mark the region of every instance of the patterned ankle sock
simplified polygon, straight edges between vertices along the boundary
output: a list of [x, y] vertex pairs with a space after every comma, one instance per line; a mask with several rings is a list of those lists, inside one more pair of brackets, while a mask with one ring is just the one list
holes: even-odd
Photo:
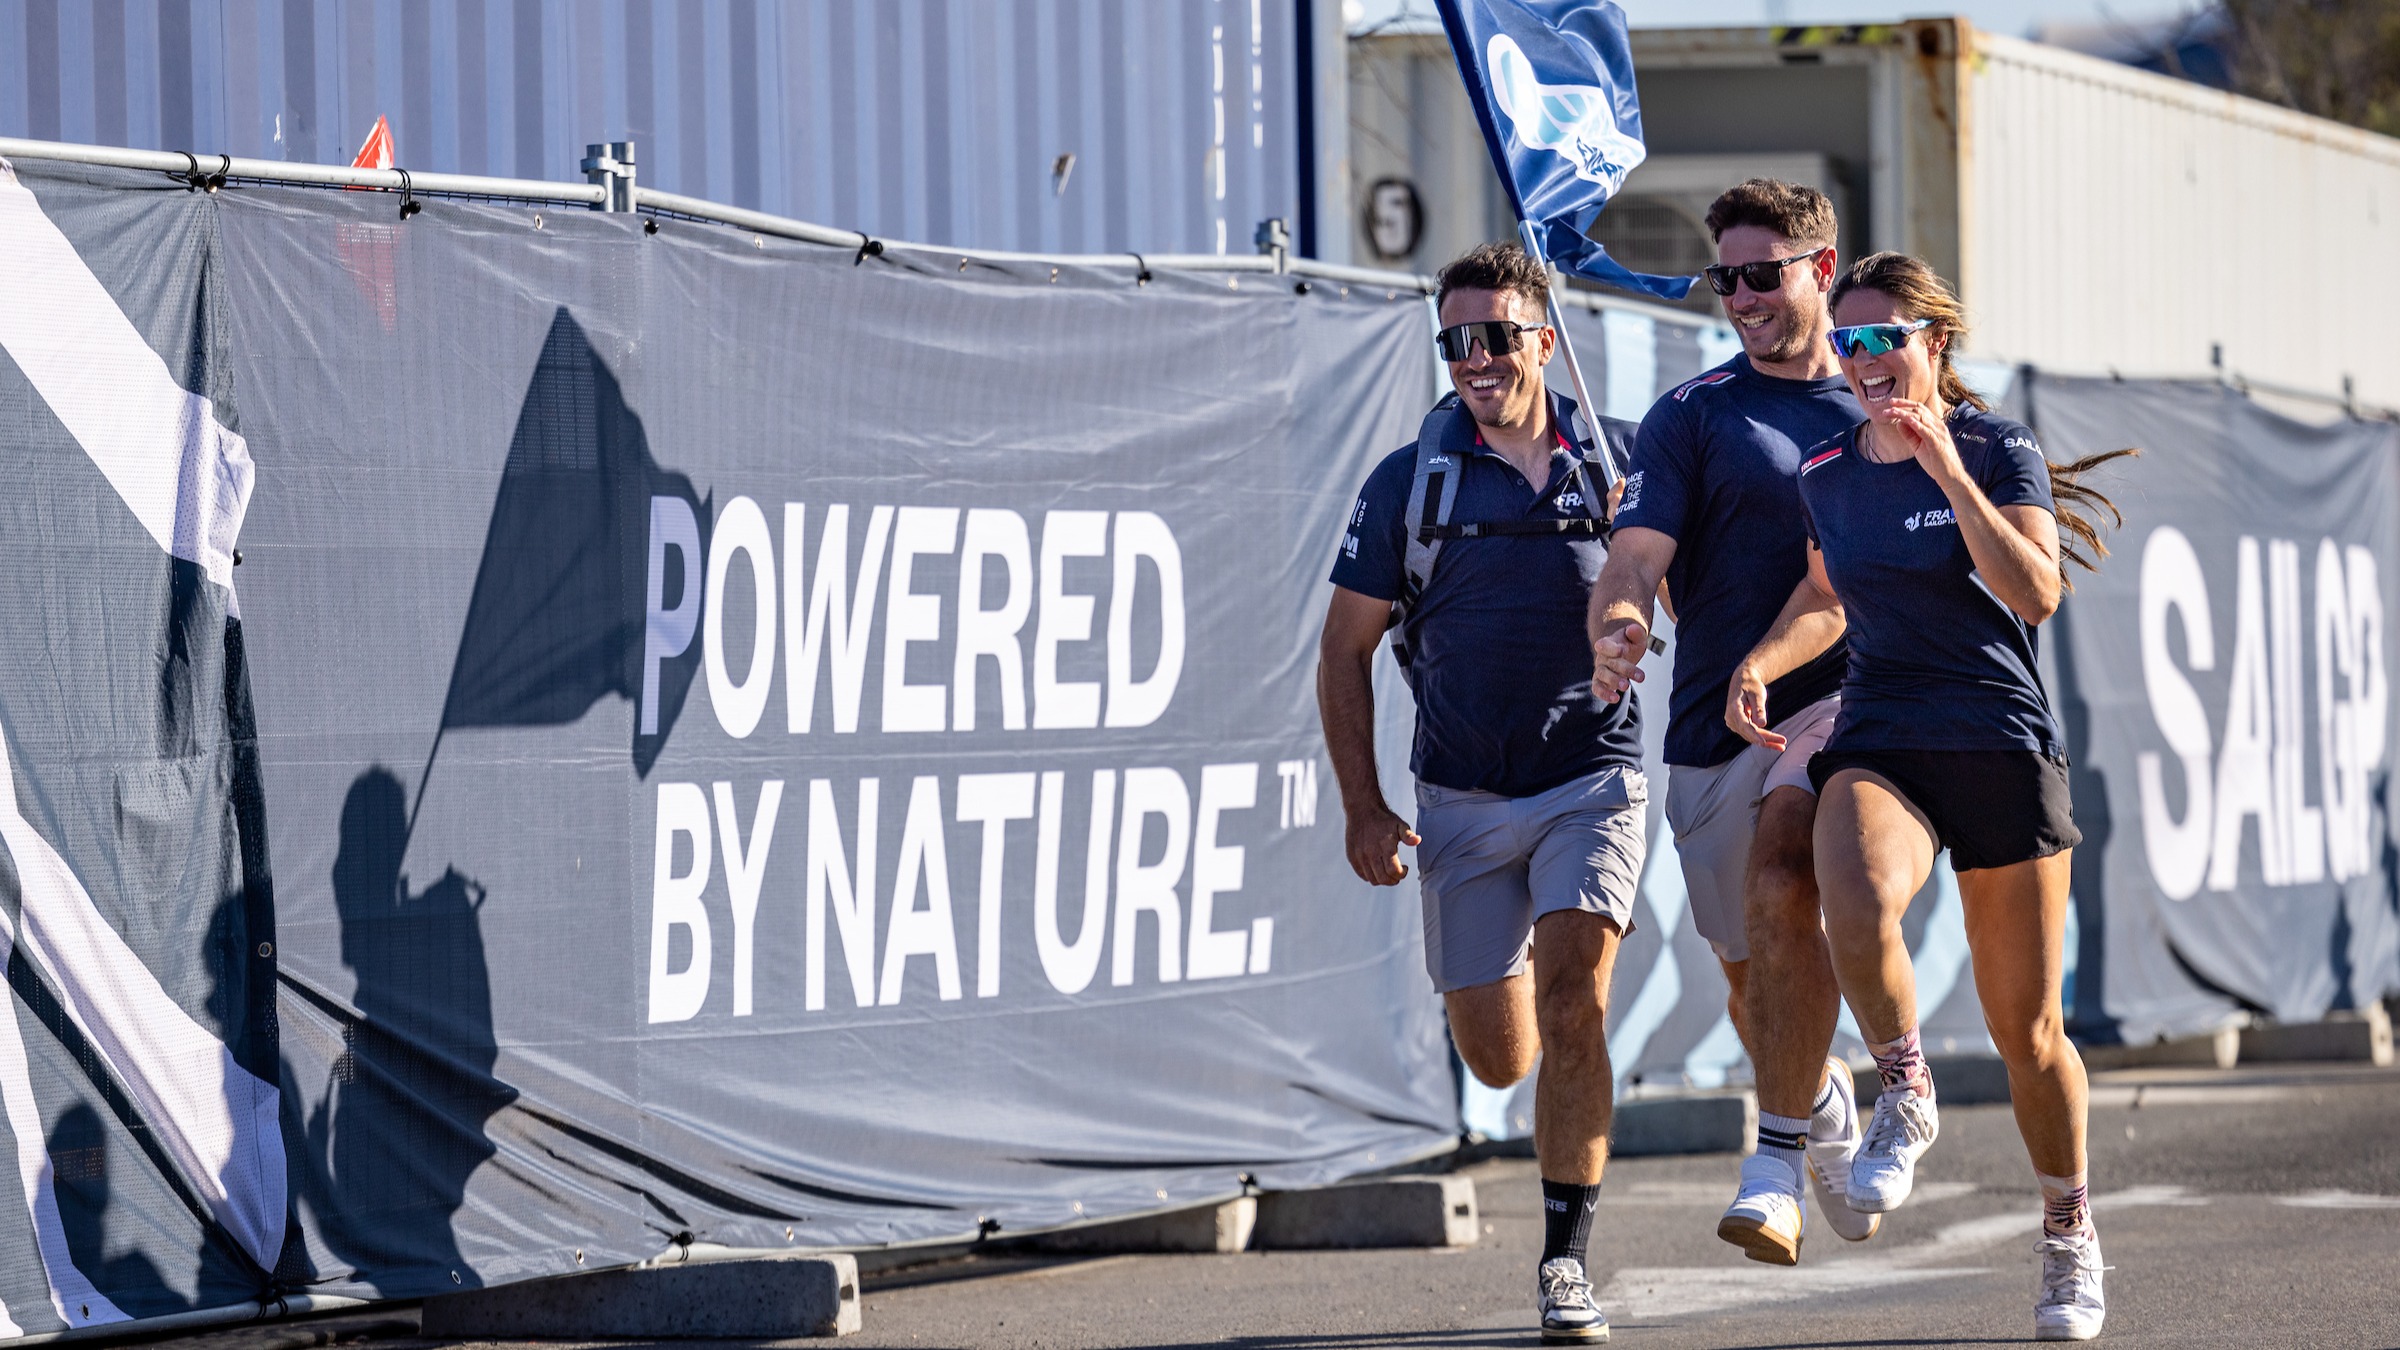
[[1931, 1096], [1933, 1090], [1930, 1074], [1921, 1050], [1918, 1031], [1912, 1027], [1900, 1037], [1888, 1042], [1869, 1042], [1868, 1047], [1873, 1054], [1884, 1090], [1889, 1091], [1904, 1085], [1912, 1086], [1919, 1096]]
[[2036, 1175], [2044, 1198], [2044, 1232], [2052, 1236], [2067, 1236], [2088, 1230], [2090, 1226], [2090, 1210], [2086, 1182], [2087, 1172], [2080, 1171], [2069, 1177], [2056, 1177], [2036, 1171]]

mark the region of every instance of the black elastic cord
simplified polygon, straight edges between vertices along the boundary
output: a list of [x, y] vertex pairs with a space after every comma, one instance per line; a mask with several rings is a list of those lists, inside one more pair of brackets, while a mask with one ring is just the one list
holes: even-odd
[[422, 209], [421, 204], [413, 198], [413, 187], [410, 172], [403, 168], [394, 170], [400, 175], [403, 201], [399, 209], [399, 218], [405, 221], [417, 214]]

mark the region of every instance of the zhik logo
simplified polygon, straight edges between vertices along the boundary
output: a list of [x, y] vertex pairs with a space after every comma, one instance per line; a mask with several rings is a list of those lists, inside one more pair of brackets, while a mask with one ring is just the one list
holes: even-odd
[[1545, 84], [1521, 47], [1505, 34], [1496, 34], [1487, 46], [1486, 57], [1495, 102], [1512, 125], [1518, 141], [1528, 149], [1552, 151], [1567, 159], [1577, 176], [1615, 192], [1627, 173], [1644, 161], [1644, 143], [1619, 131], [1609, 91], [1589, 84]]

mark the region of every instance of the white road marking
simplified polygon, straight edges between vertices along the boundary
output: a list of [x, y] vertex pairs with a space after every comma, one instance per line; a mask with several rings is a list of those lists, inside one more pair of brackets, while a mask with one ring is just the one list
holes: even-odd
[[[1733, 1179], [1730, 1173], [1724, 1182], [1674, 1181], [1652, 1181], [1636, 1182], [1621, 1188], [1603, 1186], [1601, 1207], [1622, 1206], [1721, 1208], [1730, 1203], [1734, 1194]], [[1910, 1201], [1912, 1205], [1938, 1203], [1973, 1193], [1979, 1188], [1969, 1182], [1923, 1182], [1916, 1187]]]
[[2293, 1207], [2331, 1209], [2383, 1209], [2400, 1208], [2400, 1196], [2365, 1194], [2337, 1189], [2327, 1189], [2276, 1198], [2276, 1203]]
[[2273, 1103], [2297, 1098], [2305, 1090], [2295, 1086], [2254, 1085], [2209, 1086], [2195, 1085], [2111, 1085], [2093, 1085], [2088, 1092], [2088, 1105], [2093, 1108], [2113, 1108], [2183, 1106]]
[[[1989, 1273], [1989, 1268], [1954, 1264], [1997, 1243], [2037, 1232], [2041, 1222], [2038, 1208], [2032, 1207], [1948, 1225], [1924, 1242], [1871, 1255], [1841, 1256], [1820, 1264], [1784, 1269], [1749, 1266], [1621, 1268], [1600, 1295], [1604, 1308], [1623, 1309], [1623, 1320], [1671, 1320], [1870, 1288], [1888, 1288], [1907, 1283]], [[2140, 1186], [2095, 1197], [2094, 1208], [2105, 1211], [2138, 1207], [2207, 1205], [2208, 1199], [2178, 1186]]]

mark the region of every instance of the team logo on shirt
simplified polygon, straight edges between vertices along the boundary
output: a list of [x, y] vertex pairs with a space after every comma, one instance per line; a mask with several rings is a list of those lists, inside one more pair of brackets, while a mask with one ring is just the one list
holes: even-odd
[[1580, 511], [1584, 506], [1584, 501], [1579, 492], [1571, 490], [1561, 495], [1557, 500], [1558, 507], [1563, 511], [1571, 510]]
[[1360, 544], [1359, 537], [1353, 533], [1346, 536], [1343, 545], [1343, 552], [1349, 558], [1355, 561], [1358, 556]]
[[1913, 514], [1905, 518], [1903, 522], [1906, 529], [1912, 532], [1922, 527], [1929, 527], [1956, 523], [1955, 509], [1945, 508]]

